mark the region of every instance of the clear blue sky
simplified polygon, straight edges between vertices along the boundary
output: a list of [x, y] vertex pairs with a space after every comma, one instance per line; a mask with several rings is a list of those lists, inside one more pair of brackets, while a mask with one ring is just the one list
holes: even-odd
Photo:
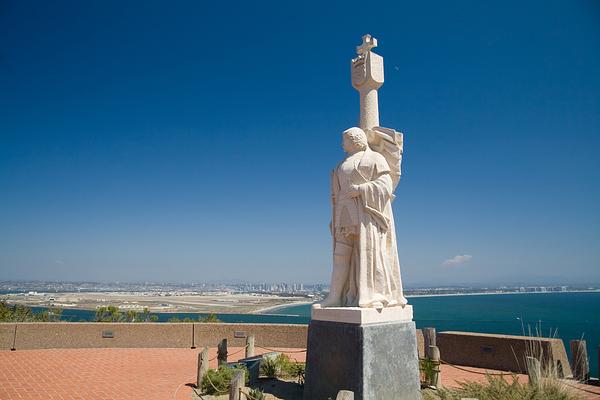
[[330, 274], [329, 171], [342, 157], [339, 132], [357, 123], [359, 97], [350, 84], [349, 63], [363, 34], [370, 33], [380, 40], [377, 52], [385, 57], [386, 81], [380, 92], [381, 124], [405, 132], [404, 174], [394, 205], [404, 285], [489, 283], [600, 283], [600, 5], [599, 1], [320, 2], [0, 1], [0, 279], [201, 281], [234, 278], [256, 281], [327, 282]]

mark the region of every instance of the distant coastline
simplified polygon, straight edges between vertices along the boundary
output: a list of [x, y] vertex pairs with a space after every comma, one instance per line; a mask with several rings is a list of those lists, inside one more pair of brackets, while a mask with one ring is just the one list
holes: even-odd
[[[11, 304], [19, 304], [31, 307], [54, 307], [66, 310], [84, 310], [93, 311], [102, 306], [117, 306], [123, 311], [131, 310], [141, 311], [145, 308], [154, 313], [241, 314], [266, 315], [290, 315], [285, 309], [319, 302], [319, 298], [304, 298], [285, 296], [231, 293], [182, 294], [165, 296], [138, 292], [120, 292], [102, 291], [79, 293], [74, 292], [52, 293], [43, 292], [33, 294], [21, 292], [8, 293], [0, 294], [0, 301], [5, 301]], [[492, 291], [470, 292], [440, 293], [423, 293], [406, 295], [407, 298], [424, 298], [474, 296], [509, 295], [547, 294], [590, 293], [600, 293], [600, 289], [571, 289], [559, 291]]]
[[235, 293], [222, 292], [218, 293], [160, 292], [119, 292], [104, 291], [100, 292], [60, 292], [56, 293], [40, 292], [12, 293], [0, 295], [0, 301], [32, 307], [60, 308], [66, 310], [86, 310], [94, 312], [97, 308], [112, 306], [117, 307], [122, 311], [135, 311], [140, 312], [147, 309], [152, 313], [189, 313], [206, 314], [210, 313], [227, 314], [249, 314], [260, 313], [276, 307], [309, 303], [307, 297], [274, 295], [270, 294]]
[[479, 292], [461, 293], [425, 294], [406, 295], [407, 298], [424, 297], [435, 297], [458, 296], [468, 296], [491, 295], [516, 295], [539, 294], [550, 294], [573, 293], [600, 293], [600, 289], [584, 289], [580, 290], [553, 291], [545, 291], [523, 292]]

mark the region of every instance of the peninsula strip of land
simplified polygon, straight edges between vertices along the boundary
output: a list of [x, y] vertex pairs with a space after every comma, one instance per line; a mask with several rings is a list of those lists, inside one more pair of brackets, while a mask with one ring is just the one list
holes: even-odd
[[19, 304], [31, 307], [55, 307], [66, 309], [94, 310], [103, 306], [116, 306], [123, 310], [141, 311], [146, 308], [151, 312], [176, 313], [186, 312], [195, 313], [259, 313], [280, 307], [289, 305], [310, 303], [314, 300], [305, 297], [249, 293], [210, 292], [205, 294], [195, 293], [118, 292], [92, 292], [78, 293], [60, 292], [58, 293], [22, 293], [1, 295], [0, 300], [5, 301], [10, 304]]

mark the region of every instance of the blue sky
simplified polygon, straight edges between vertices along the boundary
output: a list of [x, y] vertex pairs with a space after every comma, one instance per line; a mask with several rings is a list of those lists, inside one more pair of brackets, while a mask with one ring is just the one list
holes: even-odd
[[600, 3], [595, 1], [305, 2], [5, 1], [0, 2], [0, 279], [122, 280], [137, 281], [202, 281], [236, 278], [252, 281], [328, 282], [330, 272], [329, 171], [342, 157], [340, 132], [358, 122], [358, 95], [350, 85], [349, 64], [362, 35], [371, 32], [379, 41], [377, 52], [385, 57], [386, 81], [380, 92], [381, 124], [405, 132], [404, 174], [394, 206], [403, 279], [406, 286], [457, 284], [548, 283], [600, 283]]

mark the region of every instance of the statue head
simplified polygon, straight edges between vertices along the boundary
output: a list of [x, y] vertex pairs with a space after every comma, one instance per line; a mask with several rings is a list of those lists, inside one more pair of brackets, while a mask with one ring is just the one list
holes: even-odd
[[345, 152], [352, 153], [358, 151], [365, 150], [368, 146], [368, 142], [367, 137], [364, 131], [360, 128], [356, 127], [351, 127], [353, 128], [348, 129], [342, 133], [343, 139], [342, 146]]

